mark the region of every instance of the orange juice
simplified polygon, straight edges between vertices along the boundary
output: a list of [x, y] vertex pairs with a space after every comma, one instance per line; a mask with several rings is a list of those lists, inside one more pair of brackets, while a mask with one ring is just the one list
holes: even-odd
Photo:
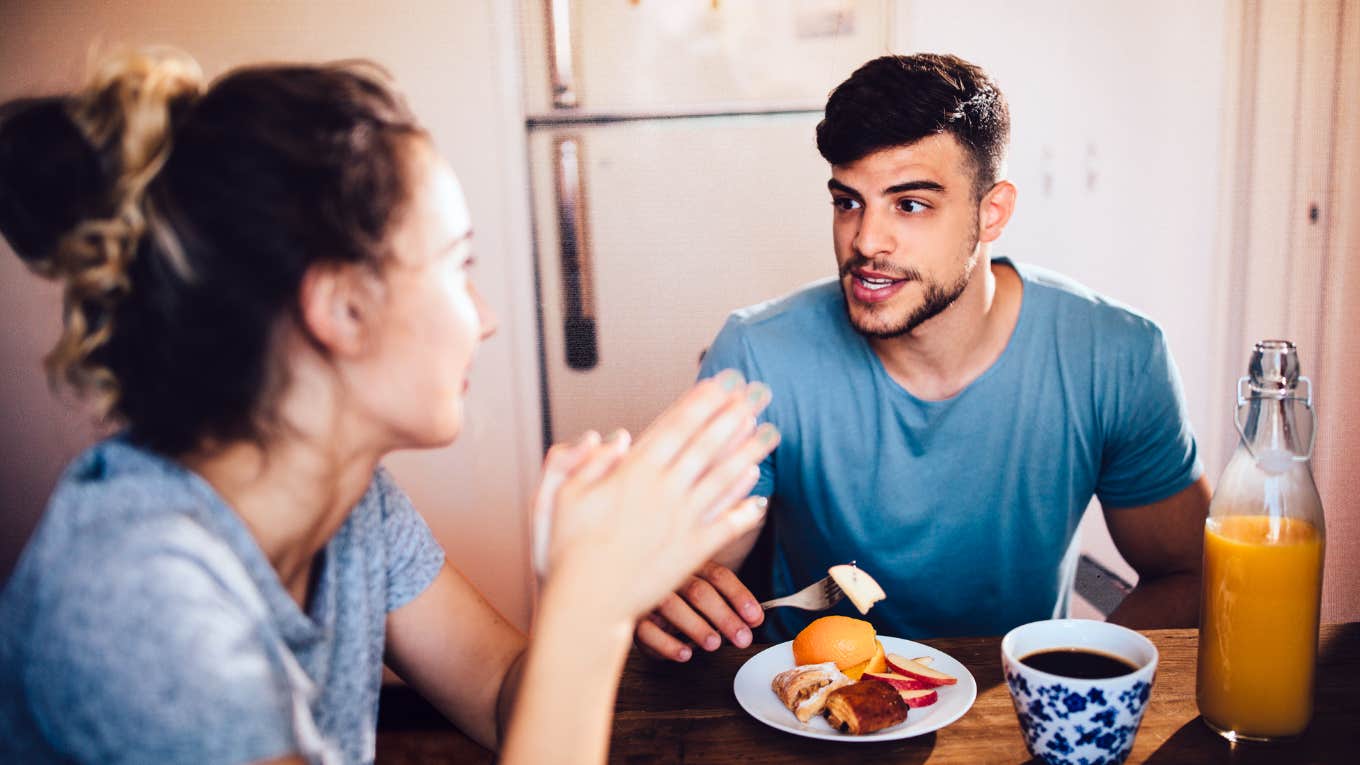
[[1230, 515], [1206, 520], [1197, 692], [1198, 706], [1206, 722], [1232, 738], [1265, 739], [1298, 735], [1306, 727], [1312, 711], [1323, 555], [1323, 536], [1312, 523], [1299, 519], [1258, 515]]

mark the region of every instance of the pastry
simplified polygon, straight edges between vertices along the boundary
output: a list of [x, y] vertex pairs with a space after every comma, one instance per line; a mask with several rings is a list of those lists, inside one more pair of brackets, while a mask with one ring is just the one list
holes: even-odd
[[837, 729], [854, 734], [869, 733], [895, 725], [906, 720], [909, 708], [897, 690], [887, 683], [876, 679], [867, 679], [837, 689], [827, 695], [825, 706], [828, 722]]
[[828, 694], [854, 682], [838, 669], [833, 661], [821, 664], [803, 665], [777, 674], [772, 680], [771, 688], [780, 700], [800, 721], [805, 723], [823, 710]]

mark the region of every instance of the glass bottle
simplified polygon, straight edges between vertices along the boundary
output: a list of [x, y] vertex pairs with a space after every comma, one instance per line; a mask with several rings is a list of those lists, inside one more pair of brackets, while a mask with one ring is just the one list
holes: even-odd
[[1249, 376], [1239, 379], [1235, 420], [1241, 439], [1215, 490], [1206, 524], [1196, 700], [1205, 723], [1229, 740], [1269, 741], [1301, 735], [1312, 715], [1325, 537], [1323, 510], [1309, 464], [1316, 427], [1311, 381], [1300, 376], [1296, 348], [1290, 341], [1268, 340], [1256, 344], [1249, 365]]

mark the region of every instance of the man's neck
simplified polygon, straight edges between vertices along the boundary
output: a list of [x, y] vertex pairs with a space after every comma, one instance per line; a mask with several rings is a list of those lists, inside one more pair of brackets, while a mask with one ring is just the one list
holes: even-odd
[[995, 263], [984, 253], [970, 282], [958, 299], [945, 310], [907, 334], [895, 338], [870, 340], [870, 344], [891, 377], [913, 395], [926, 400], [944, 400], [956, 395], [985, 372], [1004, 352], [1018, 319], [1023, 287], [1017, 273], [1007, 265]]

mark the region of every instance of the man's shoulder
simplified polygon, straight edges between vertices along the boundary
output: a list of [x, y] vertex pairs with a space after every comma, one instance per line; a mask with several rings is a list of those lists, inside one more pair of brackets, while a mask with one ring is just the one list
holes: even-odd
[[812, 282], [784, 295], [735, 310], [728, 316], [727, 327], [738, 329], [749, 337], [775, 337], [787, 334], [803, 334], [809, 331], [826, 331], [840, 321], [845, 314], [838, 280], [834, 276]]
[[1084, 336], [1097, 341], [1096, 345], [1112, 350], [1119, 348], [1144, 348], [1162, 341], [1162, 330], [1156, 322], [1138, 309], [1097, 291], [1071, 277], [1039, 266], [1011, 263], [1022, 279], [1026, 295], [1051, 321], [1051, 329], [1057, 341], [1077, 341]]

